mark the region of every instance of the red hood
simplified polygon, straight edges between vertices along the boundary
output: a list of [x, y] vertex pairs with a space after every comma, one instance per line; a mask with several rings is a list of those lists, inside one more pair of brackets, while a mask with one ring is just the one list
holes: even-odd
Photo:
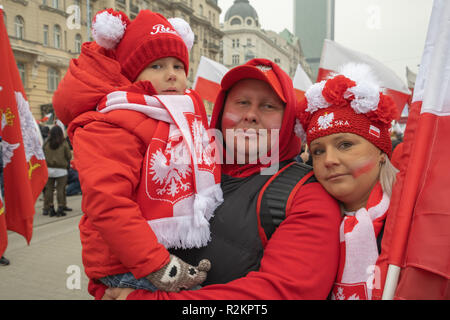
[[[281, 84], [284, 95], [287, 101], [282, 122], [279, 139], [280, 143], [279, 150], [279, 162], [286, 160], [292, 159], [300, 153], [301, 149], [301, 143], [299, 138], [295, 135], [294, 131], [296, 112], [296, 105], [297, 103], [292, 81], [288, 75], [277, 65], [269, 60], [263, 59], [253, 59], [246, 63], [250, 65], [266, 65], [271, 66]], [[260, 168], [264, 165], [258, 164], [239, 165], [233, 164], [222, 164], [222, 172], [233, 176], [246, 177], [259, 172]], [[218, 95], [213, 109], [210, 127], [220, 129], [223, 108], [227, 91], [222, 88]]]
[[53, 107], [58, 118], [66, 125], [79, 115], [88, 111], [95, 110], [98, 103], [105, 95], [115, 90], [119, 87], [127, 86], [131, 84], [129, 80], [121, 74], [121, 68], [118, 62], [114, 58], [114, 53], [99, 46], [94, 42], [87, 42], [83, 44], [81, 53], [78, 59], [72, 59], [68, 70], [54, 94], [53, 99]]

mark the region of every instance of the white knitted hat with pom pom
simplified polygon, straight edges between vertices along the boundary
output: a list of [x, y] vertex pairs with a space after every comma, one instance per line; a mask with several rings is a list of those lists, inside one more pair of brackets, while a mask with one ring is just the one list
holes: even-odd
[[165, 57], [174, 57], [183, 62], [187, 75], [189, 68], [189, 58], [188, 51], [192, 48], [194, 41], [194, 35], [188, 23], [184, 20], [180, 18], [172, 18], [168, 20], [159, 13], [155, 13], [149, 10], [142, 10], [132, 22], [123, 12], [108, 9], [98, 12], [94, 18], [92, 26], [92, 34], [95, 41], [101, 46], [107, 49], [114, 49], [116, 54], [116, 58], [122, 66], [122, 73], [132, 81], [134, 81], [142, 70], [150, 63], [155, 60]]

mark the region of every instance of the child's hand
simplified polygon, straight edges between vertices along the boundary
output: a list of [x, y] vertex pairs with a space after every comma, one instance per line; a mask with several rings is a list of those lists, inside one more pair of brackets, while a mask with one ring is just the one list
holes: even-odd
[[132, 292], [134, 291], [134, 289], [128, 288], [107, 288], [104, 295], [102, 298], [102, 300], [126, 300], [128, 295]]
[[177, 292], [183, 289], [189, 289], [202, 283], [206, 279], [207, 273], [211, 267], [210, 261], [206, 259], [201, 260], [197, 267], [195, 267], [185, 262], [174, 255], [170, 255], [170, 260], [168, 264], [159, 270], [154, 272], [147, 276], [147, 279], [155, 285], [159, 290]]

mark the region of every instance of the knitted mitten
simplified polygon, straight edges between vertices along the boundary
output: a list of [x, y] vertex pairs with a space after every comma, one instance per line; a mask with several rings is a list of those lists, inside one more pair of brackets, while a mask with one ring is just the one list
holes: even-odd
[[150, 274], [146, 278], [160, 290], [165, 291], [172, 291], [177, 292], [183, 289], [189, 289], [202, 283], [206, 279], [207, 273], [210, 269], [211, 265], [210, 261], [206, 259], [201, 260], [197, 267], [195, 267], [185, 262], [174, 255], [170, 255], [170, 259], [169, 263], [160, 269]]

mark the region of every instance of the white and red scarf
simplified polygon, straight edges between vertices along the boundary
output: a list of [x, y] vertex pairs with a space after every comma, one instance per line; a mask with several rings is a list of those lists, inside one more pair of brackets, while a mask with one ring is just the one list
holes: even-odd
[[376, 264], [378, 257], [377, 237], [380, 231], [387, 214], [390, 202], [389, 196], [382, 191], [380, 183], [377, 183], [370, 196], [367, 206], [358, 210], [353, 214], [347, 212], [340, 226], [340, 240], [341, 254], [338, 275], [331, 294], [331, 299], [336, 300], [372, 300], [372, 290], [380, 285], [380, 271]]
[[97, 107], [97, 111], [105, 113], [115, 110], [131, 110], [140, 112], [158, 121], [152, 137], [143, 160], [141, 179], [138, 189], [136, 199], [144, 216], [154, 232], [159, 242], [167, 248], [189, 248], [205, 246], [210, 239], [209, 220], [213, 215], [214, 211], [223, 201], [222, 191], [220, 187], [220, 166], [215, 163], [211, 136], [206, 129], [208, 125], [199, 112], [200, 106], [196, 105], [196, 99], [191, 96], [188, 89], [184, 95], [157, 95], [153, 96], [137, 93], [122, 91], [116, 91], [107, 95]]

